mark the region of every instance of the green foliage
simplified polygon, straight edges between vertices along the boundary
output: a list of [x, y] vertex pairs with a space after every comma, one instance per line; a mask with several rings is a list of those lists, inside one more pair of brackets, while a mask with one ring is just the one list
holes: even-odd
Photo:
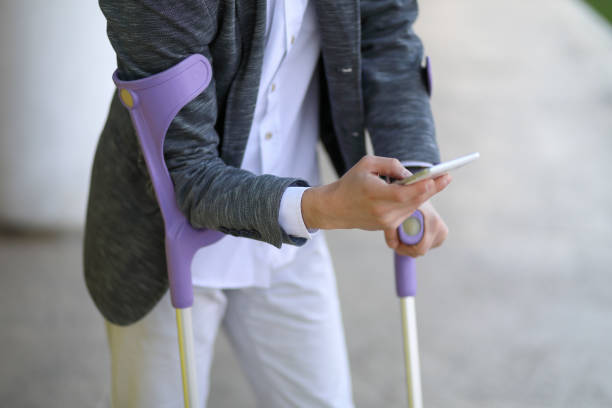
[[584, 0], [605, 18], [612, 23], [612, 0]]

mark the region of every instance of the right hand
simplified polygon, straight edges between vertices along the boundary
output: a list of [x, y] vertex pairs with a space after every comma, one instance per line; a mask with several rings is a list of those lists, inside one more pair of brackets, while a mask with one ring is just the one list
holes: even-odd
[[378, 176], [387, 176], [398, 179], [408, 177], [411, 173], [396, 159], [373, 156], [365, 156], [337, 181], [330, 184], [306, 190], [302, 198], [302, 215], [306, 226], [310, 229], [344, 229], [357, 228], [367, 230], [387, 230], [396, 228], [418, 208], [431, 197], [441, 191], [450, 183], [451, 178], [448, 174], [432, 180], [424, 180], [408, 186], [387, 183]]

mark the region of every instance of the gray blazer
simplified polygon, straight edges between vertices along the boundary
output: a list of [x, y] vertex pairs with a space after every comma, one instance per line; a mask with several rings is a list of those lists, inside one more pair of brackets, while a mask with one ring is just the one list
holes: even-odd
[[[256, 176], [240, 168], [254, 112], [263, 58], [266, 0], [100, 0], [100, 6], [107, 20], [108, 37], [116, 53], [119, 76], [122, 80], [138, 79], [163, 71], [194, 53], [204, 54], [212, 63], [214, 79], [206, 90], [181, 110], [169, 128], [164, 147], [165, 159], [175, 186], [177, 203], [194, 227], [220, 230], [225, 233], [264, 241], [278, 247], [283, 243], [300, 245], [304, 240], [287, 235], [278, 223], [279, 200], [288, 185], [306, 185], [305, 181], [271, 175]], [[340, 175], [365, 155], [364, 130], [368, 129], [377, 155], [409, 160], [439, 162], [428, 96], [421, 68], [423, 53], [420, 41], [410, 28], [417, 15], [416, 0], [315, 0], [321, 36], [321, 138]], [[152, 309], [168, 289], [162, 219], [128, 113], [115, 94], [97, 149], [92, 171], [84, 245], [84, 269], [87, 286], [95, 303], [105, 318], [116, 324], [127, 325], [140, 319]]]

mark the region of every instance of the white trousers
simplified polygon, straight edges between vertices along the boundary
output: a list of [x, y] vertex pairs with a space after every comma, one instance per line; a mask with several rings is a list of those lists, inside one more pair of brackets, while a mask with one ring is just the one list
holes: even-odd
[[[220, 326], [224, 327], [243, 370], [255, 393], [258, 407], [353, 407], [348, 362], [334, 274], [329, 253], [323, 235], [319, 233], [300, 250], [292, 263], [275, 271], [271, 288], [250, 288], [225, 290], [194, 287], [194, 302], [192, 310], [200, 397], [200, 407], [205, 407], [209, 386], [209, 372], [213, 356], [214, 342]], [[112, 403], [114, 408], [135, 407], [183, 407], [183, 401], [174, 309], [167, 294], [156, 307], [142, 320], [130, 326], [122, 327], [106, 323], [111, 355]]]

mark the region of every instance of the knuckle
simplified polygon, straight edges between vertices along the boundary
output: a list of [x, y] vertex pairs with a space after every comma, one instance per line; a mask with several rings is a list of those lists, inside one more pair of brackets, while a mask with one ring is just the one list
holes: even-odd
[[422, 241], [412, 247], [412, 249], [415, 255], [417, 256], [421, 256], [425, 255], [427, 251], [426, 246], [425, 240], [422, 240]]
[[433, 193], [435, 189], [435, 182], [432, 180], [428, 180], [424, 183], [425, 185], [425, 192], [428, 193]]
[[421, 183], [416, 186], [416, 192], [418, 196], [422, 196], [428, 193], [429, 186], [427, 182], [423, 182], [425, 183]]
[[424, 184], [422, 192], [419, 197], [420, 201], [426, 201], [430, 198], [429, 197], [433, 195], [435, 191], [433, 190], [432, 185], [428, 182]]
[[361, 160], [359, 161], [365, 165], [371, 165], [373, 162], [373, 156], [368, 154], [368, 155], [363, 156]]
[[393, 230], [395, 226], [395, 223], [393, 218], [389, 216], [386, 216], [382, 218], [381, 222], [384, 229], [389, 230]]

